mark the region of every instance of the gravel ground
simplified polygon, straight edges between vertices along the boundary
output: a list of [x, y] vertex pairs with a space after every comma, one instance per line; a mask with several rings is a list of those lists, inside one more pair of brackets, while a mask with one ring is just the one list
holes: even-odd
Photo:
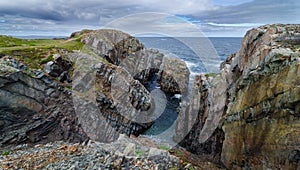
[[[190, 163], [184, 162], [178, 157], [171, 155], [167, 150], [168, 146], [158, 146], [152, 142], [148, 142], [144, 139], [134, 139], [121, 135], [119, 139], [112, 143], [101, 143], [93, 141], [89, 141], [85, 143], [78, 144], [80, 143], [73, 144], [61, 141], [45, 144], [39, 144], [32, 147], [26, 145], [20, 145], [12, 148], [0, 149], [0, 169], [44, 169], [53, 170], [74, 169], [72, 170], [87, 169], [95, 170], [102, 169], [138, 170], [147, 169], [152, 170], [160, 169], [164, 170], [165, 169], [216, 169], [212, 167], [203, 166], [202, 168], [194, 166]], [[150, 145], [144, 144], [146, 143], [150, 143]]]

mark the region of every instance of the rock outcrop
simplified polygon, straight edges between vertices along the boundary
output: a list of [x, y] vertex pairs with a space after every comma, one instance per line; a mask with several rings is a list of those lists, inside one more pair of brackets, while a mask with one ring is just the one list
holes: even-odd
[[[180, 113], [180, 118], [177, 124], [177, 134], [176, 139], [188, 134], [181, 144], [193, 152], [197, 153], [224, 164], [229, 169], [247, 168], [256, 169], [296, 169], [300, 167], [300, 161], [299, 157], [300, 149], [300, 133], [299, 129], [300, 121], [300, 71], [299, 67], [300, 63], [300, 25], [268, 25], [249, 30], [243, 40], [241, 48], [238, 53], [232, 55], [225, 61], [221, 65], [221, 73], [216, 75], [203, 75], [197, 78], [194, 83], [194, 91], [191, 98], [190, 105], [182, 104], [182, 109]], [[196, 124], [191, 124], [189, 121], [194, 119]]]
[[[0, 128], [0, 145], [7, 145], [25, 143], [43, 143], [61, 140], [73, 142], [81, 142], [88, 139], [105, 142], [116, 140], [120, 134], [139, 135], [150, 126], [155, 119], [155, 103], [149, 91], [143, 85], [152, 77], [162, 71], [173, 73], [160, 75], [163, 89], [167, 92], [173, 92], [176, 88], [176, 93], [185, 92], [187, 88], [189, 71], [185, 64], [178, 59], [166, 56], [156, 50], [147, 49], [135, 38], [120, 31], [108, 30], [100, 30], [94, 31], [87, 30], [74, 33], [69, 40], [80, 44], [81, 50], [56, 49], [51, 51], [59, 52], [44, 59], [45, 63], [42, 70], [40, 66], [36, 66], [35, 69], [28, 67], [20, 58], [4, 53], [0, 60]], [[180, 66], [181, 75], [169, 70], [171, 64]]]
[[[187, 95], [189, 72], [184, 62], [171, 56], [167, 56], [153, 49], [147, 49], [135, 38], [122, 32], [111, 30], [103, 30], [93, 31], [89, 30], [72, 34], [72, 39], [80, 40], [82, 50], [61, 50], [65, 52], [54, 55], [51, 60], [45, 59], [44, 70], [31, 68], [14, 55], [0, 54], [0, 145], [4, 146], [24, 143], [35, 144], [62, 140], [72, 142], [82, 142], [91, 139], [97, 141], [110, 142], [119, 138], [120, 134], [137, 135], [149, 127], [156, 118], [155, 109], [155, 101], [144, 85], [148, 81], [156, 75], [162, 91], [167, 93]], [[221, 65], [221, 73], [196, 76], [194, 82], [189, 103], [185, 101], [181, 103], [176, 126], [176, 135], [174, 139], [190, 151], [229, 169], [300, 169], [300, 56], [300, 25], [267, 25], [249, 31], [243, 40], [240, 51], [228, 57]], [[129, 155], [135, 152], [133, 144], [128, 144], [123, 152]], [[154, 155], [161, 150], [154, 149], [145, 151], [150, 155]], [[111, 147], [117, 145], [100, 145]]]
[[88, 137], [78, 123], [73, 106], [71, 92], [52, 79], [39, 72], [28, 74], [29, 70], [20, 70], [20, 68], [12, 64], [13, 62], [18, 63], [15, 60], [7, 58], [2, 58], [0, 61], [1, 68], [0, 75], [0, 114], [1, 118], [0, 123], [0, 136], [1, 134], [0, 143], [2, 145], [6, 145], [24, 143], [41, 143], [60, 140], [73, 141], [83, 141]]
[[135, 38], [127, 34], [123, 33], [113, 30], [97, 30], [99, 31], [92, 32], [86, 35], [81, 41], [88, 46], [92, 51], [110, 63], [117, 65], [125, 69], [136, 79], [143, 83], [147, 82], [156, 72], [158, 75], [158, 82], [164, 92], [171, 93], [175, 94], [178, 93], [186, 95], [187, 94], [189, 79], [189, 70], [185, 62], [175, 57], [171, 56], [167, 56], [154, 49], [145, 49], [143, 44], [142, 44]]

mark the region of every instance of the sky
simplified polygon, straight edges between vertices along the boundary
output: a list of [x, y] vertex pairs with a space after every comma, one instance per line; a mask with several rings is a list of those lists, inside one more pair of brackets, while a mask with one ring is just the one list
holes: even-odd
[[242, 37], [249, 29], [266, 24], [281, 23], [285, 24], [292, 23], [300, 23], [300, 2], [296, 0], [183, 0], [113, 0], [109, 1], [99, 0], [71, 0], [67, 1], [63, 0], [47, 0], [43, 1], [39, 0], [0, 0], [0, 34], [18, 36], [69, 36], [72, 32], [84, 29], [99, 29], [105, 27], [120, 29], [132, 33], [138, 32], [142, 35], [162, 34], [186, 36], [192, 36], [199, 35], [196, 31], [201, 32], [201, 35], [212, 37]]

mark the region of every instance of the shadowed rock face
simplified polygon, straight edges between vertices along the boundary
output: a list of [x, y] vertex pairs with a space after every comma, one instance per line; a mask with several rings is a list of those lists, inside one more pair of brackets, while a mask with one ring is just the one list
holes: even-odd
[[65, 89], [51, 79], [45, 76], [39, 78], [30, 76], [14, 68], [7, 65], [6, 70], [10, 70], [12, 71], [4, 73], [2, 69], [0, 80], [1, 78], [0, 99], [0, 114], [1, 118], [0, 122], [0, 136], [1, 134], [0, 143], [1, 145], [5, 145], [25, 143], [43, 143], [51, 141], [64, 140], [77, 142], [85, 140], [87, 136], [78, 123], [73, 106], [70, 94], [71, 92]]
[[[194, 90], [189, 107], [183, 104], [180, 116], [182, 120], [177, 122], [177, 136], [186, 134], [186, 128], [182, 132], [181, 127], [185, 127], [191, 128], [190, 132], [181, 144], [196, 153], [205, 155], [216, 161], [222, 162], [227, 168], [232, 169], [243, 167], [248, 168], [261, 169], [265, 168], [278, 169], [296, 169], [300, 167], [299, 157], [300, 143], [300, 133], [299, 129], [300, 121], [300, 71], [299, 67], [300, 63], [299, 41], [300, 29], [300, 25], [267, 25], [248, 31], [242, 42], [242, 46], [238, 53], [232, 55], [225, 61], [221, 65], [221, 74], [206, 77], [202, 76], [195, 80], [194, 85]], [[188, 127], [191, 118], [196, 119], [196, 124]]]
[[[226, 90], [221, 82], [223, 82], [220, 76], [221, 75], [217, 75], [218, 78], [214, 79], [203, 75], [199, 76], [195, 76], [194, 82], [191, 94], [190, 104], [186, 103], [181, 103], [181, 108], [179, 112], [179, 117], [177, 120], [176, 131], [176, 135], [174, 139], [190, 151], [199, 155], [202, 155], [212, 160], [213, 161], [218, 162], [220, 159], [222, 149], [222, 145], [224, 138], [224, 133], [222, 129], [218, 126], [222, 117], [225, 105], [226, 99], [226, 93], [223, 92]], [[214, 90], [219, 90], [219, 93], [213, 93]]]
[[[181, 66], [181, 70], [188, 77], [189, 72], [185, 64], [180, 60], [165, 56], [156, 50], [144, 49], [143, 45], [135, 38], [120, 31], [108, 30], [98, 30], [96, 31], [86, 31], [75, 33], [71, 36], [82, 36], [81, 40], [85, 47], [80, 51], [63, 51], [63, 53], [54, 55], [53, 60], [46, 63], [44, 67], [44, 71], [28, 68], [11, 56], [3, 56], [0, 60], [0, 137], [0, 145], [7, 145], [25, 143], [44, 143], [52, 141], [63, 140], [73, 142], [79, 142], [89, 139], [105, 142], [109, 142], [117, 139], [119, 134], [138, 135], [152, 125], [153, 118], [154, 102], [149, 91], [143, 85], [152, 76], [162, 70], [169, 71], [170, 66], [168, 61], [172, 61], [173, 65], [177, 63]], [[181, 92], [179, 88], [186, 89], [188, 80], [183, 83], [179, 82], [180, 87], [174, 83], [165, 88], [166, 93], [170, 89], [176, 89]], [[175, 75], [169, 74], [168, 76], [180, 81]]]

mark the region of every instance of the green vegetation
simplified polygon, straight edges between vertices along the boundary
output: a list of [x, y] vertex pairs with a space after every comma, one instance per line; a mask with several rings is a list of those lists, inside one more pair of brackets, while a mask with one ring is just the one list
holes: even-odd
[[81, 36], [77, 38], [69, 39], [21, 39], [8, 36], [4, 36], [0, 35], [0, 51], [15, 50], [19, 50], [31, 48], [41, 48], [45, 49], [54, 48], [60, 48], [68, 50], [77, 50], [81, 49], [82, 45], [81, 41], [80, 43]]
[[188, 168], [190, 169], [188, 170], [194, 170], [194, 167], [192, 166]]
[[144, 156], [144, 151], [140, 149], [136, 149], [136, 151], [135, 152], [138, 157], [140, 157]]
[[10, 154], [10, 151], [6, 151], [1, 154], [4, 156], [6, 156]]
[[220, 73], [208, 73], [204, 75], [207, 77], [214, 77], [218, 75]]
[[182, 156], [184, 154], [179, 150], [175, 150], [175, 155], [178, 156]]
[[78, 36], [77, 38], [65, 39], [21, 39], [15, 38], [8, 36], [0, 36], [0, 55], [9, 55], [14, 57], [23, 62], [31, 68], [38, 69], [42, 67], [42, 65], [52, 60], [53, 54], [60, 53], [63, 51], [81, 50], [83, 46], [80, 40], [81, 40], [82, 36]]
[[171, 149], [169, 146], [159, 146], [159, 149], [163, 150], [167, 150], [167, 151]]

